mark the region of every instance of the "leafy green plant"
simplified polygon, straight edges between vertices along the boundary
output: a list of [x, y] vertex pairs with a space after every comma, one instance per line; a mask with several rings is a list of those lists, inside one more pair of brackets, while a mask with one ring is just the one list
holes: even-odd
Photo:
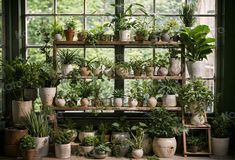
[[173, 95], [177, 94], [179, 88], [179, 84], [174, 80], [164, 79], [166, 80], [161, 81], [159, 85], [159, 93], [161, 93], [163, 95]]
[[92, 65], [91, 65], [96, 58], [95, 58], [88, 60], [84, 58], [81, 58], [81, 57], [77, 59], [76, 64], [80, 67], [89, 67], [87, 68], [92, 69]]
[[161, 108], [153, 110], [148, 114], [149, 122], [149, 132], [152, 136], [160, 138], [170, 138], [181, 135], [182, 133], [185, 129], [182, 124], [179, 118], [173, 113], [168, 112], [167, 110], [161, 107]]
[[51, 26], [52, 29], [51, 34], [53, 38], [56, 34], [61, 34], [63, 37], [64, 31], [62, 25], [57, 21], [55, 19]]
[[39, 82], [41, 87], [54, 87], [58, 86], [60, 82], [59, 79], [59, 78], [56, 72], [52, 67], [51, 65], [47, 64], [45, 65], [40, 69], [39, 74]]
[[30, 135], [25, 135], [24, 137], [20, 139], [19, 145], [19, 149], [22, 151], [25, 151], [31, 149], [35, 149], [36, 145], [36, 141], [35, 137], [33, 137]]
[[216, 113], [211, 123], [212, 129], [212, 137], [219, 138], [226, 138], [230, 136], [231, 134], [232, 121], [231, 120], [225, 113], [221, 113], [221, 114]]
[[49, 127], [47, 118], [47, 114], [44, 114], [46, 113], [42, 111], [40, 112], [35, 112], [33, 111], [27, 115], [26, 116], [23, 120], [22, 118], [22, 123], [28, 130], [31, 136], [32, 135], [34, 137], [45, 137], [49, 135]]
[[[165, 25], [165, 33], [168, 33], [172, 36], [179, 32], [179, 25], [177, 21], [173, 19], [174, 20], [168, 20]], [[164, 29], [163, 32], [164, 34]]]
[[103, 143], [99, 144], [98, 146], [96, 146], [94, 150], [95, 150], [95, 153], [101, 155], [102, 154], [106, 154], [107, 152], [111, 152], [111, 150], [107, 143]]
[[167, 67], [169, 64], [169, 54], [160, 52], [158, 54], [157, 52], [156, 62], [158, 67]]
[[129, 127], [127, 123], [123, 120], [118, 121], [120, 122], [116, 122], [112, 123], [111, 128], [112, 126], [112, 131], [115, 132], [127, 132]]
[[196, 16], [195, 18], [194, 16], [196, 9], [195, 5], [191, 3], [192, 4], [184, 4], [180, 10], [179, 12], [181, 21], [182, 21], [186, 28], [187, 27], [192, 27], [194, 24], [196, 20]]
[[105, 141], [105, 135], [109, 133], [110, 131], [110, 127], [108, 123], [102, 122], [104, 123], [99, 124], [98, 128], [98, 132], [100, 135], [100, 139], [101, 143], [104, 143]]
[[65, 28], [68, 30], [75, 30], [76, 26], [76, 23], [74, 19], [72, 18], [70, 18], [65, 24]]
[[138, 71], [142, 71], [143, 67], [144, 67], [145, 61], [139, 58], [131, 58], [133, 59], [129, 62], [129, 66], [133, 69], [134, 73]]
[[81, 131], [86, 132], [93, 132], [94, 131], [93, 128], [94, 128], [92, 124], [85, 124], [87, 125], [83, 125], [81, 128]]
[[170, 50], [169, 48], [170, 58], [179, 58], [179, 56], [181, 53], [181, 51], [177, 49], [173, 48], [171, 48]]
[[118, 89], [117, 89], [113, 92], [113, 96], [117, 98], [122, 98], [126, 95], [124, 95], [124, 90]]
[[149, 32], [147, 28], [148, 28], [148, 23], [142, 20], [137, 20], [135, 27], [135, 35], [136, 35], [135, 39], [138, 40], [143, 40], [141, 41], [146, 40], [148, 39]]
[[82, 142], [82, 146], [94, 146], [96, 143], [98, 139], [96, 138], [98, 137], [91, 136], [88, 136], [84, 137], [84, 138]]
[[59, 60], [61, 64], [74, 64], [72, 63], [76, 62], [77, 56], [77, 50], [62, 49], [60, 50], [59, 51]]
[[199, 25], [193, 28], [187, 28], [182, 29], [180, 34], [181, 40], [187, 50], [187, 51], [183, 56], [187, 58], [190, 61], [202, 61], [203, 59], [207, 59], [207, 55], [211, 53], [213, 48], [214, 50], [215, 46], [213, 43], [215, 42], [215, 38], [208, 37], [208, 34], [210, 31], [209, 27], [206, 25]]
[[71, 142], [72, 138], [72, 132], [68, 132], [67, 130], [55, 130], [53, 134], [55, 135], [53, 137], [55, 144], [67, 144]]
[[59, 125], [60, 128], [67, 129], [76, 129], [77, 125], [76, 122], [75, 122], [71, 119], [63, 119], [61, 123]]
[[187, 137], [187, 144], [193, 146], [200, 146], [202, 144], [202, 140], [201, 137], [197, 136], [191, 136], [193, 135]]

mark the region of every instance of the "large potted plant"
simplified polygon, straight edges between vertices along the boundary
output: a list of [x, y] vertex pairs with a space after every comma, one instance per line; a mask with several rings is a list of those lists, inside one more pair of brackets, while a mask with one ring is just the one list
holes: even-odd
[[45, 65], [42, 69], [41, 67], [39, 78], [40, 78], [40, 84], [41, 88], [39, 88], [39, 94], [41, 101], [43, 105], [51, 106], [53, 103], [54, 98], [56, 94], [56, 87], [59, 83], [59, 78], [56, 72], [52, 67], [52, 66], [48, 64], [49, 65]]
[[27, 115], [22, 121], [22, 123], [28, 130], [30, 135], [32, 135], [36, 140], [36, 147], [37, 155], [40, 157], [46, 156], [48, 155], [49, 147], [49, 128], [50, 130], [48, 123], [47, 115], [44, 111], [38, 112], [33, 111]]
[[55, 156], [58, 158], [70, 158], [71, 156], [71, 142], [70, 144], [72, 137], [72, 132], [68, 132], [67, 130], [55, 130], [54, 133], [53, 137], [55, 144]]
[[212, 150], [214, 155], [216, 155], [223, 156], [227, 154], [229, 145], [229, 137], [231, 133], [231, 119], [224, 113], [220, 114], [216, 113], [211, 123], [212, 129]]
[[75, 23], [74, 19], [71, 19], [67, 21], [65, 25], [65, 28], [64, 33], [67, 41], [73, 41], [74, 35], [75, 35], [76, 21]]
[[164, 79], [166, 80], [161, 81], [160, 85], [159, 86], [159, 93], [162, 94], [162, 105], [168, 107], [175, 107], [177, 104], [176, 95], [178, 91], [179, 85], [176, 81], [172, 80]]
[[84, 138], [81, 144], [82, 151], [86, 154], [90, 153], [94, 148], [95, 144], [96, 144], [97, 138], [94, 136], [88, 136], [84, 137]]
[[76, 61], [77, 56], [77, 52], [76, 54], [77, 50], [73, 50], [65, 49], [67, 50], [62, 49], [64, 50], [60, 50], [59, 56], [59, 60], [61, 64], [62, 75], [65, 76], [69, 75], [73, 70], [73, 68], [72, 63], [73, 65]]
[[187, 59], [187, 66], [190, 77], [204, 77], [205, 71], [205, 65], [203, 60], [206, 59], [208, 54], [212, 53], [215, 46], [214, 44], [215, 40], [214, 38], [208, 37], [208, 35], [210, 31], [209, 27], [206, 25], [199, 25], [193, 28], [186, 28], [182, 29], [180, 34], [181, 40], [187, 50], [183, 56]]
[[22, 138], [21, 139], [19, 145], [20, 150], [21, 150], [24, 160], [34, 160], [36, 155], [36, 149], [35, 151], [36, 143], [35, 138], [30, 135], [26, 135]]
[[208, 106], [212, 103], [213, 99], [213, 95], [212, 91], [209, 90], [202, 80], [198, 79], [195, 79], [182, 86], [179, 91], [179, 96], [180, 100], [186, 111], [190, 111], [192, 114], [191, 120], [191, 124], [204, 124], [207, 120], [205, 111]]
[[176, 149], [176, 141], [175, 136], [177, 136], [181, 135], [184, 130], [184, 128], [178, 117], [173, 113], [168, 112], [167, 110], [163, 108], [159, 108], [152, 111], [148, 114], [149, 119], [149, 133], [154, 137], [153, 142], [153, 148], [154, 154], [161, 158], [170, 158], [174, 156]]

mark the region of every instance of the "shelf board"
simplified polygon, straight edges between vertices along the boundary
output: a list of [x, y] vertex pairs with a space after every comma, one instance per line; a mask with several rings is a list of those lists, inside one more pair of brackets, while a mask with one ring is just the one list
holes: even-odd
[[212, 127], [208, 124], [200, 125], [198, 125], [186, 124], [185, 126], [184, 124], [185, 127], [193, 129], [207, 129]]
[[[102, 110], [106, 111], [107, 109], [107, 111], [111, 110], [118, 111], [143, 111], [145, 112], [153, 110], [159, 107], [152, 107], [154, 108], [146, 107], [137, 107], [133, 108], [127, 107], [83, 107], [77, 106], [79, 107], [55, 107], [54, 110], [59, 111], [78, 111], [95, 110]], [[181, 111], [181, 107], [164, 107], [169, 111]]]
[[[159, 42], [151, 41], [125, 41], [127, 42], [121, 41], [100, 41], [94, 46], [99, 45], [104, 45], [109, 46], [109, 45], [113, 46], [117, 45], [134, 46], [148, 46], [165, 47], [180, 47], [181, 43], [179, 42], [165, 42], [157, 41]], [[83, 41], [54, 41], [54, 45], [84, 45], [93, 46], [90, 44], [88, 44]]]
[[200, 152], [186, 152], [183, 154], [188, 155], [211, 155], [211, 153], [202, 151]]

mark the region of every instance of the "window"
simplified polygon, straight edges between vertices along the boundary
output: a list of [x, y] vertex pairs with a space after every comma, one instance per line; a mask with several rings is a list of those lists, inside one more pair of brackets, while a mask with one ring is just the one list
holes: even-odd
[[[3, 23], [2, 16], [2, 0], [0, 0], [0, 61], [4, 60], [3, 59], [3, 25], [2, 21]], [[0, 114], [2, 113], [3, 97], [3, 92], [2, 94], [3, 89], [2, 74], [2, 68], [0, 68]]]

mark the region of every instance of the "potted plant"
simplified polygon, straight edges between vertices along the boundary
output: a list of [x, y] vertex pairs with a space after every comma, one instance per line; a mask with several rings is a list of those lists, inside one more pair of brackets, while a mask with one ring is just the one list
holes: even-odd
[[208, 55], [213, 52], [213, 50], [215, 47], [214, 43], [215, 39], [207, 36], [210, 31], [209, 27], [206, 25], [199, 25], [197, 26], [193, 28], [185, 28], [180, 32], [181, 41], [185, 46], [187, 50], [185, 54], [183, 56], [188, 59], [187, 60], [187, 66], [190, 77], [204, 77], [205, 72], [205, 68], [203, 59], [207, 59], [207, 55]]
[[131, 135], [131, 139], [127, 142], [129, 142], [132, 148], [132, 157], [136, 159], [139, 159], [143, 157], [143, 153], [144, 153], [143, 149], [144, 141], [145, 129], [147, 126], [146, 124], [139, 122], [139, 124], [137, 125], [132, 126], [130, 131]]
[[54, 40], [57, 41], [61, 41], [63, 39], [64, 31], [62, 25], [57, 21], [55, 19], [51, 27], [52, 29], [51, 35]]
[[135, 96], [138, 101], [138, 105], [136, 106], [140, 107], [143, 107], [145, 98], [144, 88], [144, 84], [143, 86], [144, 80], [142, 84], [142, 82], [141, 82], [137, 80], [135, 81], [133, 81], [130, 86], [131, 89], [132, 87], [135, 91]]
[[96, 58], [98, 59], [92, 61], [91, 63], [92, 73], [94, 76], [100, 76], [102, 73], [102, 60], [103, 62], [102, 58], [98, 57], [100, 58]]
[[192, 135], [188, 137], [187, 138], [187, 144], [188, 144], [191, 151], [191, 152], [196, 153], [194, 152], [198, 152], [198, 150], [202, 142], [200, 137], [196, 136], [192, 136]]
[[105, 143], [110, 142], [110, 130], [111, 130], [108, 123], [105, 123], [101, 122], [103, 123], [99, 124], [98, 128], [98, 132], [100, 136], [100, 141], [101, 143]]
[[169, 27], [165, 25], [165, 26], [161, 28], [161, 31], [160, 38], [162, 42], [170, 42], [171, 36], [170, 38], [169, 32], [170, 28]]
[[174, 80], [168, 80], [166, 79], [162, 81], [161, 82], [159, 86], [159, 93], [163, 94], [162, 95], [162, 105], [168, 107], [175, 107], [177, 105], [176, 96], [177, 93], [179, 88], [179, 84]]
[[110, 78], [113, 76], [114, 70], [114, 63], [110, 60], [106, 58], [104, 58], [103, 61], [103, 63], [105, 67], [104, 71], [104, 75], [105, 75]]
[[59, 78], [56, 72], [52, 67], [52, 66], [48, 64], [49, 65], [44, 65], [40, 70], [39, 81], [41, 88], [39, 88], [39, 94], [41, 101], [43, 105], [51, 106], [53, 103], [54, 98], [56, 94], [56, 87], [59, 83]]
[[148, 96], [147, 103], [148, 107], [156, 107], [157, 103], [158, 103], [156, 97], [157, 96], [159, 87], [158, 84], [154, 83], [148, 84], [150, 83], [147, 83], [145, 89], [147, 91], [145, 91]]
[[216, 155], [223, 156], [227, 154], [229, 146], [229, 142], [230, 138], [229, 137], [231, 133], [230, 131], [232, 126], [231, 119], [225, 113], [221, 113], [221, 114], [216, 113], [212, 120], [211, 124], [212, 134], [212, 150], [214, 155]]
[[74, 19], [71, 18], [71, 19], [66, 22], [65, 27], [64, 33], [66, 38], [66, 41], [73, 41], [74, 35], [75, 35], [76, 21], [75, 23]]
[[54, 133], [53, 140], [54, 138], [55, 146], [55, 156], [58, 158], [70, 158], [71, 156], [71, 145], [70, 141], [71, 143], [72, 134], [71, 132], [67, 132], [67, 130], [55, 130]]
[[66, 100], [64, 99], [65, 95], [64, 91], [60, 90], [62, 91], [60, 91], [57, 93], [57, 97], [55, 99], [55, 105], [59, 107], [64, 107], [66, 103]]
[[62, 74], [63, 76], [67, 76], [68, 75], [73, 71], [73, 68], [72, 63], [73, 65], [76, 61], [77, 55], [76, 51], [77, 53], [77, 50], [62, 49], [64, 50], [60, 50], [59, 55], [59, 60], [61, 64]]
[[80, 71], [81, 76], [89, 76], [91, 73], [91, 68], [92, 70], [91, 64], [94, 59], [88, 60], [87, 60], [84, 58], [78, 58], [77, 64], [78, 64]]
[[77, 37], [78, 41], [82, 41], [85, 42], [87, 38], [88, 32], [89, 31], [83, 30], [79, 31], [78, 30]]
[[138, 77], [136, 76], [141, 76], [142, 75], [142, 71], [144, 66], [145, 61], [140, 59], [141, 58], [135, 58], [137, 59], [132, 58], [134, 59], [129, 62], [129, 66], [133, 69], [134, 73], [134, 76]]
[[39, 157], [47, 156], [48, 155], [49, 147], [49, 128], [47, 116], [44, 111], [38, 112], [33, 111], [25, 117], [22, 121], [22, 123], [28, 130], [30, 135], [32, 135], [36, 140], [36, 148], [35, 148]]
[[114, 100], [114, 106], [117, 107], [122, 107], [123, 105], [124, 91], [122, 90], [117, 89], [113, 92]]
[[19, 147], [22, 153], [24, 160], [34, 160], [35, 158], [36, 153], [35, 146], [36, 148], [36, 143], [35, 138], [30, 135], [25, 135], [24, 137], [20, 139]]
[[173, 49], [169, 49], [170, 53], [170, 59], [169, 61], [170, 65], [168, 71], [169, 69], [169, 75], [172, 76], [178, 76], [181, 72], [181, 60], [179, 56], [180, 55], [180, 51], [176, 49], [172, 48]]
[[155, 76], [154, 75], [155, 68], [157, 64], [156, 59], [150, 59], [146, 60], [144, 65], [146, 76], [151, 77]]
[[98, 139], [94, 136], [88, 136], [84, 137], [84, 138], [81, 144], [82, 149], [85, 154], [88, 154], [89, 153], [93, 150], [97, 140]]
[[94, 98], [92, 102], [94, 103], [92, 105], [96, 107], [100, 107], [103, 106], [103, 101], [101, 99], [101, 95], [103, 90], [102, 87], [101, 83], [100, 83], [95, 79], [94, 79], [91, 88], [92, 86], [92, 94], [93, 98]]
[[206, 116], [205, 109], [206, 111], [207, 106], [211, 104], [213, 100], [213, 95], [212, 91], [209, 90], [202, 80], [198, 79], [194, 79], [188, 83], [182, 86], [182, 87], [179, 91], [179, 96], [180, 100], [186, 111], [190, 111], [192, 114], [191, 120], [191, 124], [203, 124], [207, 121]]
[[188, 4], [184, 4], [180, 10], [179, 12], [180, 18], [183, 23], [185, 26], [186, 27], [192, 27], [194, 24], [196, 20], [196, 17], [194, 16], [196, 9], [195, 5], [192, 3]]
[[157, 57], [156, 56], [157, 65], [159, 68], [157, 72], [157, 75], [162, 76], [166, 76], [168, 74], [168, 70], [169, 60], [168, 55], [164, 53], [159, 53]]
[[125, 62], [119, 62], [121, 63], [116, 63], [115, 68], [116, 75], [122, 78], [124, 78], [128, 76], [129, 74], [129, 67], [130, 67], [129, 63]]
[[137, 88], [130, 88], [129, 91], [129, 96], [128, 103], [129, 107], [131, 107], [132, 108], [137, 106], [138, 104], [138, 99], [137, 101], [138, 95], [137, 93], [139, 92], [135, 89]]
[[166, 25], [168, 26], [169, 30], [168, 32], [170, 36], [172, 41], [176, 42], [180, 41], [178, 40], [180, 39], [178, 34], [180, 29], [179, 30], [179, 25], [177, 21], [175, 20], [168, 20]]
[[161, 32], [159, 27], [158, 29], [155, 25], [150, 31], [149, 34], [149, 40], [148, 38], [149, 41], [158, 42], [160, 40], [160, 36]]
[[130, 134], [128, 132], [129, 127], [128, 124], [127, 125], [123, 119], [121, 119], [120, 122], [116, 122], [112, 123], [111, 128], [112, 126], [112, 131], [111, 142], [114, 143], [112, 142], [116, 139], [121, 140], [125, 140], [129, 138], [130, 138]]
[[157, 108], [159, 109], [152, 110], [148, 115], [149, 119], [149, 133], [154, 137], [153, 142], [153, 150], [154, 154], [161, 158], [170, 158], [174, 156], [176, 149], [176, 141], [175, 136], [177, 136], [181, 135], [184, 130], [184, 128], [178, 117], [173, 113], [168, 112], [166, 109], [162, 108]]
[[139, 20], [138, 20], [135, 26], [135, 41], [144, 41], [148, 40], [149, 32], [147, 28], [148, 28], [147, 23], [145, 21]]
[[91, 85], [92, 81], [85, 81], [81, 80], [80, 83], [79, 87], [77, 91], [78, 91], [79, 95], [81, 98], [80, 103], [82, 107], [88, 107], [90, 102], [90, 99], [89, 98], [92, 94], [92, 87]]
[[107, 143], [102, 143], [100, 144], [94, 148], [94, 154], [95, 158], [99, 159], [103, 159], [107, 157], [109, 152], [111, 152], [111, 150]]
[[77, 124], [71, 119], [65, 119], [62, 121], [63, 122], [59, 124], [59, 127], [68, 132], [72, 134], [71, 137], [71, 142], [74, 142], [76, 139], [78, 134], [76, 128], [77, 128]]
[[81, 131], [79, 133], [79, 139], [81, 143], [85, 137], [89, 136], [93, 136], [94, 138], [95, 134], [95, 133], [93, 129], [93, 125], [92, 124], [89, 124], [85, 125], [81, 127]]

